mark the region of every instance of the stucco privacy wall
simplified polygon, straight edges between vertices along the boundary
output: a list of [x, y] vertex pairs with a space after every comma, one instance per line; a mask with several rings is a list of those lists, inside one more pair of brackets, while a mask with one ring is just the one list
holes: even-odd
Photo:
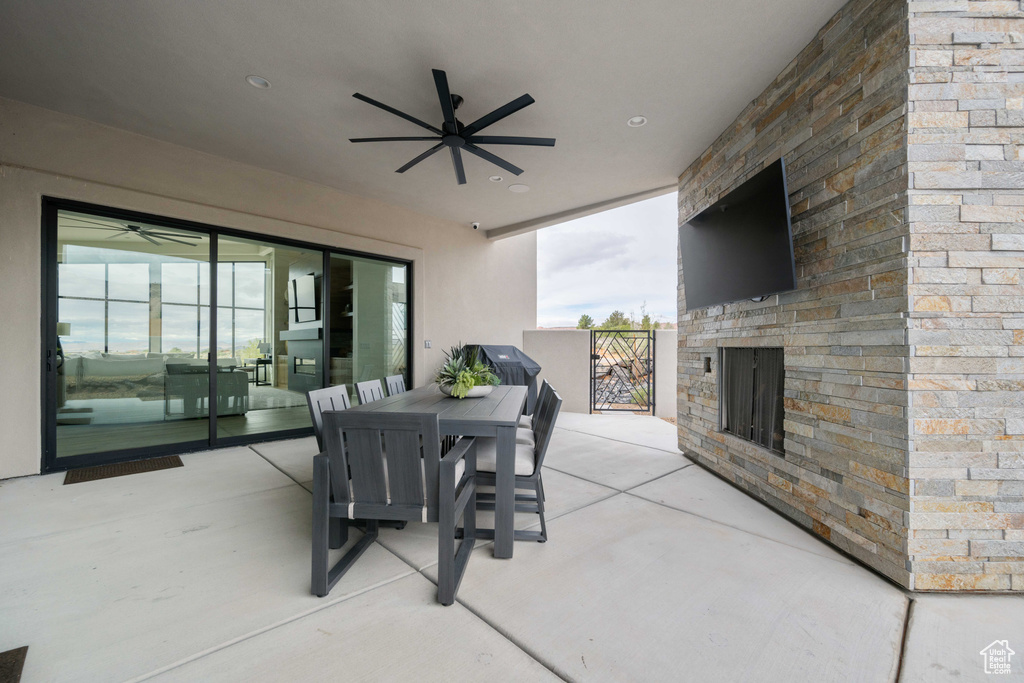
[[[679, 221], [684, 222], [780, 156], [785, 158], [793, 221], [798, 289], [760, 303], [746, 302], [686, 312], [685, 273], [679, 272], [679, 447], [753, 495], [903, 585], [911, 584], [906, 562], [906, 518], [909, 508], [907, 469], [907, 383], [906, 201], [906, 107], [908, 72], [907, 6], [905, 0], [854, 0], [842, 8], [766, 90], [744, 111], [679, 179]], [[718, 430], [718, 346], [783, 346], [785, 350], [785, 458]], [[712, 358], [712, 372], [704, 373], [703, 357]]]
[[910, 351], [911, 429], [910, 474], [912, 481], [909, 554], [916, 589], [1024, 590], [1024, 288], [1021, 283], [1024, 252], [1024, 15], [1017, 2], [910, 2], [911, 74], [908, 121], [910, 256]]
[[[66, 198], [414, 260], [414, 328], [411, 335], [416, 384], [426, 382], [438, 364], [443, 350], [461, 340], [522, 345], [522, 331], [536, 325], [536, 237], [532, 234], [492, 242], [470, 228], [341, 192], [330, 188], [13, 101], [0, 99], [0, 288], [1, 344], [11, 361], [5, 364], [0, 394], [0, 431], [5, 437], [0, 453], [0, 478], [38, 473], [41, 459], [40, 369], [41, 199], [44, 195]], [[424, 350], [424, 339], [433, 340], [432, 349]]]

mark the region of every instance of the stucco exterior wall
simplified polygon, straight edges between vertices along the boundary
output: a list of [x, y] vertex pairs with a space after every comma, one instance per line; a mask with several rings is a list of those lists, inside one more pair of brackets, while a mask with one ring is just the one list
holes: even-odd
[[[536, 326], [536, 237], [533, 233], [494, 242], [469, 228], [297, 179], [13, 101], [0, 99], [0, 286], [1, 344], [12, 361], [6, 364], [0, 396], [0, 433], [4, 433], [4, 446], [0, 451], [0, 478], [39, 473], [41, 457], [41, 201], [43, 196], [66, 198], [332, 246], [413, 260], [413, 328], [410, 335], [416, 385], [429, 381], [446, 348], [463, 340], [522, 345], [522, 331]], [[424, 340], [432, 340], [432, 349], [424, 349]]]
[[542, 369], [538, 377], [538, 384], [545, 379], [549, 381], [563, 399], [561, 410], [569, 412], [588, 413], [590, 408], [591, 335], [589, 330], [534, 330], [524, 330], [523, 337], [523, 351], [540, 364]]

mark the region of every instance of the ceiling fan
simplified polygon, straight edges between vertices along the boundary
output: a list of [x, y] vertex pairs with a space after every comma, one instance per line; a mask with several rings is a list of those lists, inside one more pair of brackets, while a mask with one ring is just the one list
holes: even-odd
[[66, 227], [112, 231], [116, 233], [104, 238], [109, 239], [122, 237], [137, 236], [155, 245], [160, 245], [160, 240], [191, 246], [196, 246], [196, 242], [190, 242], [185, 240], [201, 240], [201, 236], [188, 233], [173, 232], [163, 228], [147, 227], [110, 220], [118, 227], [113, 227], [106, 223], [101, 223], [82, 218], [71, 216], [69, 219], [86, 225], [73, 225], [65, 223]]
[[439, 129], [423, 121], [359, 93], [354, 93], [354, 97], [425, 128], [436, 135], [431, 137], [386, 137], [349, 139], [352, 143], [394, 141], [434, 141], [438, 143], [395, 171], [403, 173], [447, 146], [450, 153], [458, 184], [467, 184], [461, 153], [463, 150], [484, 159], [517, 176], [524, 170], [477, 146], [481, 144], [491, 144], [541, 146], [553, 147], [556, 143], [554, 138], [518, 137], [478, 135], [481, 130], [532, 104], [535, 100], [530, 95], [525, 94], [467, 125], [457, 119], [455, 112], [463, 102], [463, 98], [450, 92], [446, 74], [443, 70], [432, 69], [444, 121]]

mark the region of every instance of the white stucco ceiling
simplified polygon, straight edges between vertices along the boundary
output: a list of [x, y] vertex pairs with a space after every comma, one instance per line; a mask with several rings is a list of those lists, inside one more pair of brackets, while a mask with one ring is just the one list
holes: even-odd
[[[542, 0], [499, 2], [455, 0], [309, 0], [125, 1], [121, 0], [0, 0], [0, 95], [468, 224], [478, 220], [486, 230], [521, 223], [670, 185], [752, 98], [759, 94], [843, 4], [840, 0], [653, 0], [628, 3], [617, 0]], [[466, 98], [458, 117], [466, 123], [527, 92], [536, 103], [487, 129], [486, 134], [556, 137], [556, 148], [493, 146], [486, 148], [526, 170], [518, 178], [466, 153], [467, 185], [457, 186], [448, 155], [440, 152], [401, 176], [393, 171], [432, 144], [416, 142], [349, 144], [349, 137], [420, 135], [427, 131], [351, 97], [357, 91], [438, 126], [442, 120], [430, 69], [446, 69], [452, 91]], [[272, 88], [260, 91], [245, 83], [249, 73], [269, 78]], [[630, 129], [625, 120], [637, 114], [648, 117], [647, 126]], [[519, 195], [506, 189], [512, 182], [528, 184], [530, 191]], [[501, 184], [487, 181], [495, 174], [505, 177]]]

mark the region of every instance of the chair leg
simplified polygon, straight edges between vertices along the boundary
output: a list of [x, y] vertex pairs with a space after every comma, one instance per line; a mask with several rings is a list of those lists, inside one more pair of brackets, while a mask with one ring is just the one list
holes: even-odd
[[539, 472], [536, 481], [536, 485], [535, 489], [537, 498], [537, 508], [540, 521], [541, 529], [539, 542], [546, 542], [547, 538], [545, 515], [543, 485]]
[[312, 511], [312, 557], [311, 592], [318, 597], [324, 597], [328, 592], [328, 551], [330, 531], [333, 521], [329, 519], [329, 460], [324, 456], [315, 456], [314, 462], [313, 498]]
[[[438, 511], [438, 601], [445, 606], [453, 604], [476, 540], [476, 480], [470, 480], [457, 500], [453, 468], [446, 467], [443, 462], [440, 472]], [[456, 526], [461, 515], [464, 523], [462, 539], [456, 552], [455, 544], [457, 531]]]
[[447, 606], [453, 604], [455, 595], [454, 566], [455, 558], [455, 533], [454, 484], [450, 482], [448, 474], [442, 466], [440, 481], [440, 486], [438, 518], [438, 601], [443, 605]]
[[339, 518], [330, 518], [330, 543], [329, 547], [332, 549], [337, 549], [344, 546], [348, 539], [348, 533], [349, 525], [348, 520], [344, 520]]

